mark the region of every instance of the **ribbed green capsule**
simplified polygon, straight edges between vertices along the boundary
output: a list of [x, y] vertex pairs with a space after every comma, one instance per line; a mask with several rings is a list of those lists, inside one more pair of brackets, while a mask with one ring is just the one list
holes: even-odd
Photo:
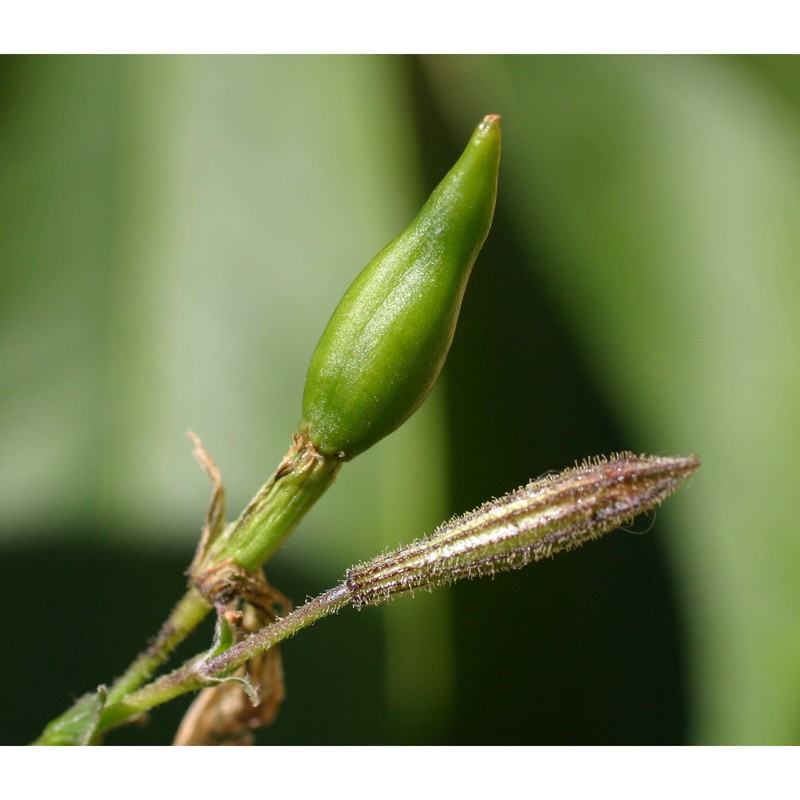
[[431, 195], [411, 224], [369, 263], [345, 294], [327, 325], [312, 358], [304, 390], [302, 431], [319, 452], [347, 460], [362, 452], [401, 425], [425, 400], [437, 379], [451, 344], [463, 295], [474, 261], [489, 231], [494, 211], [501, 144], [499, 115], [487, 115], [474, 132], [462, 156]]

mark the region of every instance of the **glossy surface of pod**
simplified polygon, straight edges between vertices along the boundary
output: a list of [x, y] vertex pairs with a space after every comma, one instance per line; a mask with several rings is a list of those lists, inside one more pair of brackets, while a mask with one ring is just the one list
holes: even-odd
[[320, 452], [347, 460], [361, 453], [402, 424], [424, 401], [438, 377], [452, 341], [465, 287], [476, 257], [489, 231], [494, 211], [501, 141], [499, 116], [489, 115], [478, 125], [465, 150], [408, 227], [367, 265], [340, 301], [315, 350], [307, 376], [303, 402], [302, 431]]

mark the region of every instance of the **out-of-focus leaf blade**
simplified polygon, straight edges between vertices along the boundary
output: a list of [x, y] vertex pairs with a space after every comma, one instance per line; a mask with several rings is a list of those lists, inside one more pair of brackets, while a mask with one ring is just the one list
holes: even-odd
[[[421, 181], [404, 62], [389, 57], [230, 57], [66, 58], [24, 59], [14, 66], [0, 123], [0, 216], [3, 226], [0, 438], [5, 449], [0, 484], [3, 538], [73, 524], [112, 537], [128, 532], [142, 542], [161, 544], [166, 531], [182, 535], [189, 563], [207, 499], [207, 482], [191, 460], [186, 428], [197, 431], [223, 471], [230, 514], [235, 514], [278, 464], [299, 421], [304, 377], [315, 344], [342, 293], [367, 262], [410, 221], [429, 190]], [[390, 539], [393, 545], [433, 528], [447, 513], [442, 507], [441, 406], [434, 399], [390, 441], [350, 464], [280, 557], [303, 563], [310, 593]], [[408, 688], [400, 705], [436, 708], [436, 697]], [[429, 657], [444, 665], [445, 635], [433, 638]], [[427, 620], [444, 620], [444, 600], [431, 599]], [[400, 652], [405, 631], [388, 646]], [[465, 141], [479, 117], [463, 129]]]
[[[6, 455], [0, 484], [6, 517], [22, 526], [62, 519], [66, 501], [79, 519], [96, 509], [141, 533], [186, 527], [187, 541], [193, 537], [206, 486], [189, 457], [188, 426], [201, 435], [225, 474], [233, 514], [278, 463], [299, 420], [303, 382], [310, 354], [337, 300], [365, 263], [409, 220], [425, 191], [417, 177], [413, 131], [405, 105], [402, 64], [389, 58], [164, 58], [60, 58], [22, 61], [25, 82], [3, 130], [5, 176], [0, 194], [6, 231], [3, 248], [3, 386], [7, 399], [0, 418]], [[343, 521], [313, 551], [342, 554], [340, 543], [352, 536], [359, 508], [333, 501], [327, 514]], [[344, 479], [360, 497], [365, 517], [371, 517], [375, 469], [355, 465]], [[364, 557], [357, 545], [347, 555]]]
[[739, 63], [709, 58], [514, 58], [432, 59], [427, 68], [460, 126], [480, 109], [503, 114], [505, 135], [505, 196], [520, 242], [550, 265], [537, 279], [549, 287], [582, 344], [598, 380], [637, 433], [637, 447], [659, 451], [695, 451], [704, 459], [702, 475], [668, 510], [678, 530], [671, 540], [688, 629], [696, 740], [721, 743], [796, 743], [800, 722], [800, 583], [797, 578], [800, 549], [791, 487], [798, 483], [800, 380], [798, 299], [800, 295], [800, 133], [796, 109], [789, 113], [782, 99]]
[[105, 429], [102, 373], [106, 359], [107, 300], [114, 222], [114, 206], [119, 184], [119, 151], [122, 60], [105, 61], [64, 58], [3, 60], [4, 103], [0, 124], [0, 255], [0, 435], [4, 456], [0, 465], [0, 507], [4, 508], [0, 536], [12, 535], [46, 519], [67, 525], [94, 512], [98, 472], [111, 454], [98, 453]]

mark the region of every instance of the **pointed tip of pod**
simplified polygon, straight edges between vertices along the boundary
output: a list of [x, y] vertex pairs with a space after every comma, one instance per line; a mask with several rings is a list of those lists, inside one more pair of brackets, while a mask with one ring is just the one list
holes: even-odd
[[682, 478], [688, 477], [695, 472], [701, 464], [700, 458], [694, 454], [687, 456], [669, 456], [637, 455], [629, 451], [614, 452], [608, 457], [603, 456], [587, 459], [575, 468], [576, 471], [602, 467], [616, 468], [623, 471], [633, 470], [635, 474], [644, 473], [649, 475], [662, 474], [667, 474]]
[[[696, 456], [658, 456], [636, 455], [630, 452], [622, 452], [606, 457], [590, 459], [557, 476], [582, 492], [587, 486], [600, 497], [604, 497], [603, 505], [607, 508], [599, 517], [611, 519], [617, 517], [615, 526], [636, 515], [653, 509], [678, 489], [700, 467], [700, 459]], [[553, 478], [546, 478], [543, 483], [550, 484]], [[532, 486], [540, 484], [536, 481]]]
[[700, 467], [702, 463], [700, 457], [694, 454], [684, 457], [661, 457], [664, 462], [668, 463], [675, 472], [677, 477], [681, 480], [688, 478]]
[[483, 118], [474, 131], [468, 147], [471, 146], [482, 145], [486, 139], [493, 143], [490, 146], [499, 148], [502, 135], [500, 123], [502, 117], [498, 114], [488, 114]]
[[501, 117], [497, 114], [488, 114], [483, 118], [474, 131], [470, 141], [470, 145], [480, 150], [487, 150], [497, 149], [496, 157], [499, 159], [499, 151], [501, 146], [502, 136], [502, 132], [500, 123]]

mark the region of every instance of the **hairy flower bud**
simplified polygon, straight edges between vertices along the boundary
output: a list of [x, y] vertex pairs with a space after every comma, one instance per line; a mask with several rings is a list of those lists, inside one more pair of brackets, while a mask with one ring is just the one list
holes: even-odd
[[346, 583], [352, 603], [357, 607], [377, 604], [416, 589], [430, 589], [466, 577], [475, 577], [518, 568], [597, 538], [629, 522], [636, 516], [652, 509], [675, 491], [700, 465], [697, 457], [635, 456], [629, 452], [590, 460], [577, 467], [543, 478], [442, 525], [430, 536], [356, 567], [348, 571]]

